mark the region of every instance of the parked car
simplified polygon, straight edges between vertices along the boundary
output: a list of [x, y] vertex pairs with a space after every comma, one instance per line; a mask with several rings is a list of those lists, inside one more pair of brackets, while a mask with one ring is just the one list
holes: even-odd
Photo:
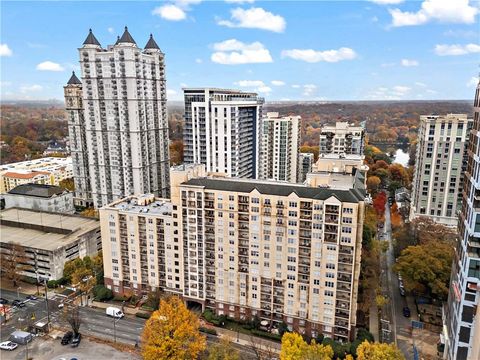
[[12, 302], [12, 306], [20, 307], [24, 307], [26, 306], [22, 301], [15, 299], [17, 300], [13, 300]]
[[8, 300], [4, 298], [0, 298], [0, 304], [7, 304], [10, 302]]
[[64, 307], [64, 303], [60, 303], [58, 306], [59, 309], [62, 309]]
[[11, 351], [17, 348], [18, 346], [19, 345], [11, 341], [6, 341], [1, 343], [0, 344], [0, 349], [4, 350], [8, 350]]
[[61, 344], [64, 345], [65, 345], [69, 344], [73, 337], [73, 332], [71, 331], [69, 331], [65, 333], [61, 340]]
[[410, 307], [406, 306], [404, 307], [403, 308], [403, 315], [408, 318], [409, 316], [410, 318], [411, 313], [409, 308]]
[[111, 316], [116, 318], [120, 318], [124, 317], [124, 316], [123, 312], [119, 309], [115, 307], [107, 307], [106, 310], [106, 315]]
[[400, 294], [401, 296], [405, 296], [405, 289], [402, 287], [399, 288]]
[[38, 298], [34, 295], [27, 295], [26, 299], [31, 300], [37, 300]]
[[73, 337], [71, 344], [72, 347], [78, 347], [80, 343], [81, 339], [81, 335], [79, 332], [77, 335]]

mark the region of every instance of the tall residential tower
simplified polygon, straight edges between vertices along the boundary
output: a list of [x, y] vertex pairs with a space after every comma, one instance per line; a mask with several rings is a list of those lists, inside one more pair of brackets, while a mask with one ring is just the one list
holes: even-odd
[[460, 210], [462, 201], [463, 175], [467, 165], [467, 156], [466, 145], [473, 120], [467, 118], [467, 114], [449, 114], [445, 116], [420, 116], [420, 124], [417, 147], [415, 172], [413, 184], [412, 203], [410, 217], [412, 219], [419, 216], [426, 216], [437, 222], [450, 226], [457, 226], [457, 210]]
[[444, 354], [444, 359], [453, 360], [480, 359], [480, 214], [480, 120], [480, 82], [476, 89], [474, 104], [474, 111], [473, 128], [470, 133], [468, 151], [468, 165], [464, 175], [463, 199], [458, 221], [458, 230], [459, 236], [454, 257], [448, 303], [444, 316], [444, 339], [446, 340]]
[[[117, 39], [116, 43], [103, 49], [91, 30], [79, 51], [82, 76], [82, 82], [75, 78], [65, 87], [67, 107], [70, 116], [69, 127], [73, 131], [70, 135], [72, 144], [79, 144], [74, 153], [75, 183], [85, 183], [83, 195], [88, 199], [90, 190], [95, 207], [99, 207], [131, 194], [151, 193], [166, 198], [169, 194], [169, 158], [164, 55], [151, 35], [144, 49], [139, 48], [126, 27], [123, 35]], [[78, 98], [79, 88], [82, 88], [82, 99]]]
[[219, 172], [233, 177], [254, 178], [258, 177], [260, 123], [264, 99], [258, 97], [256, 93], [249, 93], [232, 90], [209, 88], [185, 88], [184, 92], [185, 114], [184, 137], [184, 163], [205, 164], [207, 172]]
[[288, 116], [280, 117], [278, 112], [268, 112], [266, 117], [262, 117], [262, 128], [260, 148], [260, 161], [259, 178], [280, 181], [297, 182], [299, 162], [300, 130], [300, 116]]
[[348, 154], [363, 155], [365, 138], [365, 129], [361, 126], [356, 126], [347, 122], [336, 122], [335, 125], [325, 125], [321, 127], [319, 153], [322, 154]]

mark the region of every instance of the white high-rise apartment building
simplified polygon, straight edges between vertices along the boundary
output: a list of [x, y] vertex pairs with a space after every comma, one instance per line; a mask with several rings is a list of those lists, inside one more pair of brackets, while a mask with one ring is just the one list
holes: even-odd
[[326, 125], [322, 126], [320, 135], [319, 154], [350, 154], [363, 155], [364, 151], [364, 144], [365, 140], [364, 136], [365, 130], [362, 126], [356, 126], [347, 122], [336, 122], [335, 125]]
[[480, 82], [476, 89], [474, 104], [474, 111], [473, 128], [470, 133], [468, 151], [468, 164], [464, 174], [463, 200], [458, 222], [458, 230], [459, 236], [454, 257], [448, 303], [444, 313], [444, 336], [445, 342], [444, 359], [453, 360], [461, 360], [480, 359], [480, 159]]
[[280, 181], [297, 182], [298, 175], [300, 138], [300, 116], [286, 116], [280, 117], [278, 112], [268, 112], [266, 117], [262, 117], [262, 129], [260, 147], [260, 154], [259, 179], [266, 179]]
[[224, 173], [233, 177], [256, 178], [258, 174], [259, 156], [259, 145], [261, 126], [262, 109], [264, 102], [263, 98], [258, 97], [256, 93], [250, 93], [233, 90], [210, 88], [185, 88], [184, 93], [185, 114], [184, 137], [184, 163], [205, 164], [208, 172]]
[[312, 172], [314, 161], [314, 153], [299, 153], [297, 182], [300, 183], [304, 183], [307, 177], [308, 173]]
[[65, 88], [66, 106], [69, 118], [70, 141], [72, 148], [75, 181], [82, 185], [76, 195], [92, 198], [96, 208], [131, 194], [152, 193], [163, 198], [169, 196], [169, 156], [164, 55], [151, 35], [144, 49], [139, 48], [126, 28], [123, 34], [116, 43], [103, 49], [91, 30], [79, 52], [82, 75], [82, 82], [77, 78], [72, 77]]
[[204, 165], [189, 164], [171, 170], [171, 202], [149, 196], [132, 196], [115, 202], [101, 209], [100, 213], [106, 286], [116, 294], [132, 292], [140, 296], [155, 288], [181, 295], [186, 302], [238, 320], [249, 320], [256, 315], [269, 326], [278, 327], [283, 320], [291, 329], [314, 336], [320, 333], [339, 341], [347, 341], [353, 337], [355, 330], [365, 197], [364, 178], [360, 171], [353, 175], [321, 173], [312, 181], [312, 186], [278, 182], [213, 176], [207, 176]]
[[467, 118], [467, 114], [449, 114], [445, 116], [434, 115], [430, 116], [421, 116], [418, 137], [415, 172], [414, 176], [410, 217], [412, 219], [419, 216], [426, 216], [437, 222], [450, 226], [456, 226], [458, 221], [457, 210], [461, 210], [463, 181], [467, 163], [467, 141], [473, 121]]

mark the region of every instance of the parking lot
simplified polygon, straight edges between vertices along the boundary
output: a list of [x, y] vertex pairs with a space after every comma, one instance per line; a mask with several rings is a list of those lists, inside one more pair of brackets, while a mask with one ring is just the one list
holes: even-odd
[[[60, 339], [53, 339], [47, 336], [45, 337], [38, 337], [28, 344], [28, 356], [36, 360], [59, 360], [63, 359], [68, 360], [75, 358], [79, 360], [109, 360], [113, 359], [117, 360], [140, 359], [141, 357], [135, 354], [120, 351], [107, 345], [94, 342], [86, 338], [82, 338], [80, 345], [76, 348], [72, 348], [68, 345], [64, 346], [60, 345]], [[19, 345], [17, 349], [12, 351], [1, 350], [0, 356], [2, 360], [24, 360], [26, 357], [26, 345]]]

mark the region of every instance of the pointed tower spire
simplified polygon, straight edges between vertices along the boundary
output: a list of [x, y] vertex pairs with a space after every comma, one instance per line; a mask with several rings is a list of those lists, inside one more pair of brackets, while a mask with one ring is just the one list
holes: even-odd
[[134, 40], [128, 31], [127, 25], [126, 27], [125, 25], [125, 30], [121, 38], [120, 38], [118, 42], [121, 43], [127, 43], [136, 44], [135, 40]]
[[94, 45], [101, 46], [100, 44], [94, 35], [91, 28], [90, 30], [89, 28], [89, 33], [83, 44], [84, 45]]
[[117, 39], [114, 45], [117, 45], [118, 44], [120, 40], [120, 36], [117, 36]]
[[150, 37], [146, 45], [145, 44], [145, 49], [153, 49], [160, 50], [160, 49], [154, 39], [152, 34], [150, 34]]
[[75, 74], [75, 73], [73, 70], [72, 73], [71, 77], [68, 82], [67, 85], [79, 85], [83, 84], [81, 82]]

